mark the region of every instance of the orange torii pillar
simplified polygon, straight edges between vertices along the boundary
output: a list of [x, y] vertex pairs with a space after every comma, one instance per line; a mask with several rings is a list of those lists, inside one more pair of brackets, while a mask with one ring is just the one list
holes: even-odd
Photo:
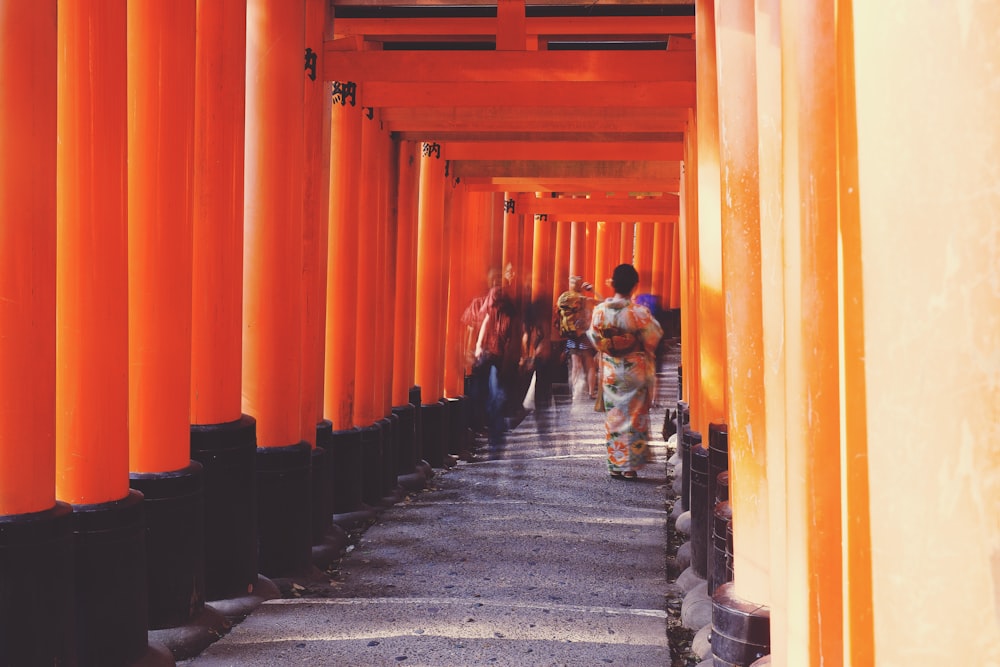
[[[754, 9], [752, 5], [719, 3], [715, 15], [720, 134], [728, 138], [720, 147], [722, 190], [726, 193], [721, 207], [723, 279], [725, 303], [728, 412], [727, 423], [710, 430], [711, 455], [728, 452], [728, 460], [720, 463], [729, 470], [729, 502], [732, 518], [734, 583], [725, 583], [714, 575], [727, 566], [709, 559], [709, 594], [713, 596], [713, 653], [717, 656], [730, 655], [727, 650], [762, 656], [770, 653], [769, 603], [770, 599], [770, 564], [767, 453], [764, 395], [764, 372], [759, 200], [757, 116], [746, 109], [756, 109], [755, 54], [754, 40]], [[710, 492], [708, 526], [725, 514], [725, 508], [717, 508]], [[709, 478], [710, 490], [716, 482]]]
[[472, 295], [467, 292], [475, 284], [465, 276], [470, 270], [469, 241], [474, 238], [466, 219], [466, 209], [468, 202], [468, 191], [446, 172], [445, 239], [449, 247], [446, 332], [444, 370], [444, 391], [449, 428], [447, 440], [448, 453], [458, 457], [467, 449], [467, 432], [469, 420], [467, 416], [468, 398], [465, 394], [465, 326], [461, 320], [462, 314]]
[[[1000, 460], [998, 456], [1000, 388], [997, 352], [1000, 347], [1000, 304], [998, 300], [998, 193], [996, 187], [997, 148], [1000, 136], [994, 113], [1000, 98], [996, 83], [998, 59], [995, 36], [1000, 23], [1000, 6], [979, 2], [967, 12], [945, 12], [927, 1], [907, 5], [906, 14], [893, 14], [889, 8], [853, 3], [853, 22], [838, 27], [839, 74], [846, 75], [837, 99], [843, 100], [839, 122], [841, 161], [841, 226], [844, 248], [846, 459], [864, 468], [871, 487], [851, 468], [844, 470], [846, 545], [861, 551], [870, 520], [870, 581], [855, 582], [855, 573], [866, 565], [864, 552], [851, 554], [846, 563], [848, 640], [855, 666], [865, 650], [872, 664], [995, 664], [1000, 661], [1000, 607], [997, 603], [1000, 531]], [[871, 610], [872, 619], [853, 619], [849, 614], [863, 606]], [[852, 90], [856, 96], [856, 130], [849, 115]], [[937, 128], [947, 128], [946, 136], [927, 138]], [[930, 41], [919, 49], [911, 38]], [[928, 396], [933, 396], [934, 409], [926, 410]], [[893, 173], [874, 173], [891, 165]], [[838, 3], [838, 23], [845, 12]]]
[[636, 231], [634, 222], [620, 222], [619, 253], [620, 258], [619, 263], [635, 264], [635, 233]]
[[257, 457], [259, 569], [266, 576], [288, 576], [308, 570], [311, 563], [311, 445], [302, 438], [300, 397], [302, 365], [302, 261], [303, 181], [294, 175], [301, 174], [303, 164], [304, 0], [250, 0], [247, 16], [247, 84], [244, 272], [243, 411], [257, 418]]
[[839, 354], [837, 192], [837, 115], [834, 0], [825, 0], [807, 5], [781, 4], [784, 214], [786, 438], [787, 491], [784, 521], [787, 526], [787, 572], [788, 664], [811, 666], [843, 663], [843, 611]]
[[[577, 275], [583, 275], [588, 282], [592, 282], [596, 285], [596, 277], [597, 273], [596, 264], [596, 254], [598, 231], [598, 222], [592, 220], [584, 223], [584, 229], [583, 262], [581, 265], [582, 272]], [[593, 280], [588, 279], [592, 276]]]
[[[658, 284], [654, 283], [652, 279], [653, 274], [654, 242], [654, 228], [658, 225], [648, 222], [635, 222], [634, 227], [635, 234], [634, 253], [634, 264], [639, 274], [639, 282], [637, 288], [637, 293], [646, 293], [661, 297]], [[662, 304], [662, 297], [657, 300]]]
[[502, 254], [503, 288], [508, 297], [517, 304], [520, 302], [521, 292], [520, 286], [523, 279], [523, 268], [521, 264], [522, 236], [522, 216], [516, 210], [516, 204], [515, 193], [507, 192], [504, 195], [503, 211]]
[[787, 477], [786, 449], [797, 444], [786, 442], [786, 408], [784, 366], [785, 307], [784, 298], [784, 232], [782, 228], [782, 77], [780, 23], [780, 0], [758, 0], [756, 4], [755, 27], [755, 68], [757, 111], [759, 204], [760, 210], [760, 261], [763, 369], [767, 480], [767, 494], [769, 502], [769, 531], [770, 589], [766, 599], [770, 608], [770, 638], [772, 662], [777, 665], [789, 665], [787, 652], [789, 621], [787, 599], [788, 577], [779, 575], [788, 571], [787, 562], [788, 530], [785, 522]]
[[83, 663], [131, 664], [146, 652], [148, 626], [146, 572], [144, 511], [141, 493], [128, 488], [128, 309], [126, 57], [126, 2], [100, 4], [73, 3], [59, 8], [59, 89], [57, 175], [58, 209], [56, 379], [56, 496], [74, 505], [78, 660]]
[[[534, 228], [532, 267], [532, 277], [529, 330], [529, 337], [525, 351], [527, 368], [534, 368], [535, 393], [534, 398], [536, 406], [545, 406], [550, 404], [552, 379], [551, 366], [553, 359], [558, 360], [558, 356], [553, 357], [550, 344], [554, 312], [552, 297], [556, 284], [556, 278], [553, 255], [556, 229], [556, 222], [548, 220], [547, 215], [535, 215]], [[534, 335], [540, 336], [537, 341], [531, 340]], [[527, 380], [530, 386], [531, 379], [530, 374]]]
[[323, 409], [325, 362], [326, 289], [327, 285], [328, 241], [331, 87], [325, 76], [324, 59], [324, 40], [328, 17], [328, 3], [323, 0], [306, 0], [304, 81], [303, 170], [302, 320], [301, 437], [312, 445], [311, 480], [312, 484], [311, 519], [314, 564], [322, 568], [337, 558], [346, 541], [346, 533], [332, 522], [334, 511], [334, 493], [333, 480], [335, 461], [332, 442], [332, 422], [324, 418]]
[[[649, 281], [652, 286], [651, 291], [661, 295], [661, 303], [664, 309], [668, 308], [668, 297], [663, 293], [664, 275], [669, 272], [669, 256], [666, 251], [665, 235], [672, 226], [665, 223], [649, 224], [651, 239], [651, 266], [649, 274]], [[649, 223], [640, 223], [640, 232], [643, 226]], [[640, 282], [642, 274], [640, 270]]]
[[725, 423], [727, 417], [725, 389], [726, 368], [725, 347], [725, 320], [722, 287], [720, 207], [722, 198], [720, 180], [718, 114], [714, 28], [711, 23], [714, 12], [714, 0], [699, 0], [696, 11], [699, 38], [696, 43], [697, 75], [697, 239], [698, 261], [695, 288], [697, 292], [697, 331], [699, 360], [696, 374], [685, 374], [687, 384], [697, 383], [699, 387], [698, 401], [691, 404], [691, 427], [704, 436], [703, 445], [707, 445], [708, 423]]
[[681, 260], [680, 225], [674, 222], [667, 228], [665, 240], [670, 251], [664, 259], [665, 263], [669, 260], [669, 272], [665, 268], [664, 278], [665, 284], [664, 291], [669, 294], [670, 309], [680, 309], [681, 279]]
[[[698, 177], [697, 160], [697, 130], [694, 110], [688, 110], [689, 121], [684, 141], [684, 163], [692, 167], [682, 170], [680, 181], [680, 216], [677, 236], [680, 249], [681, 291], [680, 295], [681, 325], [681, 363], [678, 368], [679, 398], [684, 405], [678, 405], [679, 418], [690, 421], [690, 410], [698, 401], [700, 388], [697, 382], [684, 380], [685, 376], [696, 378], [699, 362], [697, 328], [698, 315], [697, 298], [698, 237], [697, 232], [698, 209], [697, 186]], [[683, 443], [679, 432], [677, 444]]]
[[444, 418], [442, 352], [445, 330], [442, 314], [445, 310], [444, 193], [444, 161], [441, 157], [442, 147], [436, 143], [423, 143], [421, 148], [419, 182], [417, 271], [415, 333], [416, 341], [415, 382], [421, 391], [421, 454], [431, 467], [440, 468], [444, 466]]
[[[56, 500], [56, 299], [57, 13], [55, 0], [26, 3], [8, 3], [0, 16], [0, 78], [5, 88], [0, 108], [0, 199], [3, 203], [4, 229], [0, 252], [0, 393], [0, 556], [5, 566], [0, 571], [0, 625], [3, 629], [0, 659], [4, 664], [71, 664], [75, 662], [74, 629], [74, 570], [72, 535], [74, 518], [69, 504]], [[120, 483], [108, 492], [124, 498], [129, 490]], [[142, 616], [145, 607], [132, 603], [130, 610]], [[117, 464], [123, 481], [125, 473], [119, 449]], [[142, 572], [136, 583], [142, 588]]]
[[242, 366], [243, 171], [245, 90], [245, 58], [231, 56], [246, 53], [246, 5], [241, 3], [198, 3], [195, 89], [191, 400], [190, 405], [191, 457], [204, 467], [205, 520], [205, 592], [208, 600], [238, 598], [258, 587], [256, 484], [256, 420], [242, 413], [241, 398]]
[[[555, 229], [553, 271], [553, 282], [550, 307], [553, 313], [550, 317], [550, 350], [549, 379], [550, 385], [555, 382], [564, 383], [568, 381], [568, 363], [558, 363], [562, 356], [562, 352], [565, 348], [565, 340], [560, 336], [558, 328], [555, 324], [555, 309], [558, 297], [569, 288], [568, 279], [573, 273], [571, 266], [571, 249], [572, 239], [577, 224], [581, 225], [582, 234], [585, 238], [585, 224], [564, 220], [558, 220], [555, 224]], [[584, 249], [581, 242], [581, 254]]]
[[212, 625], [225, 625], [221, 614], [204, 608], [204, 506], [202, 465], [190, 457], [190, 429], [195, 58], [196, 1], [132, 3], [127, 12], [128, 76], [128, 294], [129, 318], [129, 462], [131, 485], [145, 496], [149, 629], [171, 628], [188, 624], [201, 614], [217, 616]]
[[374, 515], [363, 506], [361, 479], [357, 472], [362, 467], [361, 433], [354, 425], [355, 376], [357, 343], [354, 323], [358, 313], [358, 246], [359, 184], [361, 165], [361, 127], [363, 110], [358, 104], [359, 85], [348, 81], [333, 81], [330, 140], [330, 171], [325, 339], [324, 416], [332, 423], [331, 444], [334, 523], [346, 528]]
[[393, 317], [395, 313], [396, 291], [396, 251], [397, 235], [396, 220], [397, 216], [396, 199], [399, 193], [399, 144], [387, 131], [380, 134], [382, 145], [381, 151], [383, 179], [382, 198], [382, 223], [379, 248], [379, 259], [382, 300], [380, 304], [381, 310], [379, 366], [380, 370], [379, 393], [379, 403], [382, 409], [382, 423], [385, 434], [382, 450], [382, 496], [387, 502], [398, 503], [407, 492], [399, 483], [396, 467], [399, 456], [399, 445], [400, 435], [399, 418], [393, 410], [392, 378], [396, 371], [392, 363], [396, 333]]
[[569, 245], [568, 268], [568, 274], [562, 278], [566, 282], [560, 293], [568, 288], [568, 277], [579, 274], [587, 282], [591, 282], [597, 278], [588, 274], [587, 269], [589, 265], [587, 261], [588, 245], [593, 239], [588, 238], [587, 222], [574, 221], [569, 223], [571, 225]]
[[594, 254], [595, 258], [594, 267], [594, 296], [599, 302], [613, 295], [613, 290], [609, 284], [611, 273], [607, 270], [609, 251], [609, 237], [610, 231], [607, 221], [598, 221], [594, 243]]
[[397, 427], [399, 433], [396, 466], [397, 479], [405, 489], [417, 490], [426, 486], [425, 470], [417, 468], [419, 440], [417, 418], [419, 414], [420, 389], [414, 385], [416, 272], [417, 230], [417, 197], [419, 173], [416, 141], [401, 140], [398, 147], [397, 190], [396, 194], [397, 208], [396, 226], [394, 312], [392, 321], [394, 329], [393, 342], [392, 411], [398, 418]]
[[[622, 233], [623, 223], [619, 221], [607, 221], [607, 252], [605, 270], [608, 281], [613, 273], [614, 268], [623, 262], [622, 257]], [[609, 285], [608, 291], [613, 294], [613, 290]]]
[[358, 316], [348, 325], [354, 328], [357, 360], [354, 376], [354, 405], [353, 424], [361, 433], [362, 465], [360, 469], [362, 501], [371, 508], [380, 506], [382, 498], [381, 477], [383, 439], [382, 408], [379, 392], [381, 378], [379, 372], [380, 338], [372, 329], [381, 326], [381, 282], [379, 278], [384, 269], [379, 263], [379, 233], [383, 223], [380, 200], [385, 186], [380, 155], [381, 147], [379, 121], [372, 110], [371, 117], [365, 112], [361, 125], [361, 168], [359, 186], [358, 243], [356, 249], [359, 273], [352, 283], [344, 288], [356, 290]]

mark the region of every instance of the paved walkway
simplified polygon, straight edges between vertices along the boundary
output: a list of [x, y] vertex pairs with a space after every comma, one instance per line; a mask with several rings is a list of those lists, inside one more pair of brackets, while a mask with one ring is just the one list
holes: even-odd
[[196, 667], [286, 665], [462, 667], [466, 666], [621, 665], [669, 667], [671, 661], [667, 631], [665, 546], [667, 542], [667, 450], [659, 434], [667, 404], [676, 396], [676, 360], [668, 353], [652, 418], [657, 463], [646, 468], [637, 481], [612, 479], [605, 469], [603, 445], [603, 414], [594, 412], [591, 402], [556, 394], [553, 405], [530, 414], [509, 436], [503, 449], [490, 450], [482, 442], [476, 460], [436, 474], [426, 489], [383, 511], [341, 562], [339, 573], [321, 586], [306, 585], [299, 596], [269, 601], [198, 657], [178, 664]]

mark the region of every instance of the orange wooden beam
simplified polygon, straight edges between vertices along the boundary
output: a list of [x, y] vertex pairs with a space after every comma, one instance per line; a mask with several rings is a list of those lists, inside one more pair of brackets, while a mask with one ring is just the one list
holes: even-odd
[[637, 108], [618, 108], [612, 114], [606, 109], [586, 105], [575, 108], [540, 108], [532, 106], [502, 104], [495, 107], [471, 107], [464, 105], [452, 107], [396, 107], [383, 109], [383, 120], [388, 130], [396, 132], [414, 131], [427, 132], [473, 131], [478, 132], [539, 132], [554, 131], [571, 133], [612, 132], [616, 133], [681, 132], [687, 129], [687, 107]]
[[420, 84], [490, 82], [643, 82], [693, 82], [695, 78], [695, 54], [691, 51], [590, 50], [530, 51], [462, 51], [440, 50], [343, 51], [338, 48], [327, 48], [325, 56], [325, 77], [334, 81], [415, 83]]
[[618, 214], [585, 213], [587, 214], [548, 214], [546, 219], [550, 222], [566, 220], [584, 222], [607, 222], [612, 223], [633, 222], [656, 223], [674, 223], [678, 221], [680, 215], [674, 214], [670, 215]]
[[[653, 39], [676, 35], [693, 35], [695, 22], [693, 16], [660, 16], [610, 17], [595, 18], [585, 17], [530, 17], [526, 19], [525, 30], [527, 36], [535, 36], [540, 38], [600, 36], [629, 37], [633, 39]], [[449, 37], [481, 39], [496, 37], [496, 19], [472, 17], [449, 17], [420, 19], [338, 18], [333, 21], [333, 32], [337, 37], [362, 36], [370, 40], [382, 41], [394, 38], [405, 38], [409, 41], [421, 37], [430, 39]]]
[[514, 197], [517, 214], [540, 214], [565, 216], [584, 215], [613, 215], [623, 219], [634, 219], [627, 216], [676, 216], [680, 213], [679, 198], [675, 195], [668, 195], [658, 198], [585, 199], [579, 198], [538, 198], [531, 194], [519, 194]]
[[656, 179], [568, 178], [562, 179], [546, 179], [534, 177], [519, 178], [513, 177], [466, 177], [461, 182], [471, 191], [518, 192], [548, 192], [588, 194], [592, 192], [606, 190], [611, 191], [657, 193], [679, 193], [680, 178]]
[[514, 160], [565, 160], [570, 161], [593, 160], [619, 160], [632, 161], [655, 160], [680, 160], [683, 156], [682, 143], [678, 141], [666, 142], [622, 142], [600, 141], [585, 142], [563, 141], [449, 141], [447, 151], [449, 159], [460, 160], [485, 159]]
[[521, 160], [450, 160], [450, 166], [453, 174], [463, 179], [479, 177], [498, 178], [536, 178], [541, 177], [557, 179], [570, 178], [596, 178], [609, 181], [617, 179], [647, 179], [652, 180], [680, 178], [680, 161], [599, 161]]
[[374, 81], [366, 82], [359, 94], [359, 104], [368, 107], [496, 107], [524, 100], [534, 100], [538, 108], [595, 107], [629, 107], [650, 108], [695, 107], [695, 85], [693, 81], [659, 81], [647, 82], [625, 81], [535, 81], [509, 81], [464, 81], [459, 85], [451, 81], [416, 83], [411, 81], [401, 82]]

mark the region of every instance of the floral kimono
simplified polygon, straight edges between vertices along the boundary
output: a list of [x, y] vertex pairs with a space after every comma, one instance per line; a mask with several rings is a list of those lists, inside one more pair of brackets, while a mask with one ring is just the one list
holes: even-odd
[[649, 310], [620, 295], [616, 295], [595, 306], [588, 335], [600, 353], [602, 387], [606, 417], [607, 464], [612, 476], [627, 473], [631, 476], [653, 458], [648, 445], [650, 434], [649, 408], [652, 402], [656, 373], [654, 352], [662, 336], [662, 329]]

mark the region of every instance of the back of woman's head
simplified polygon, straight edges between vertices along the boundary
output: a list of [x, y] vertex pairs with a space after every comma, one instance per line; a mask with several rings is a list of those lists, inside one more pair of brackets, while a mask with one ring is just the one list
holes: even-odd
[[637, 271], [631, 264], [620, 264], [614, 270], [612, 276], [612, 286], [617, 293], [624, 295], [629, 295], [635, 287], [638, 282], [639, 278]]

